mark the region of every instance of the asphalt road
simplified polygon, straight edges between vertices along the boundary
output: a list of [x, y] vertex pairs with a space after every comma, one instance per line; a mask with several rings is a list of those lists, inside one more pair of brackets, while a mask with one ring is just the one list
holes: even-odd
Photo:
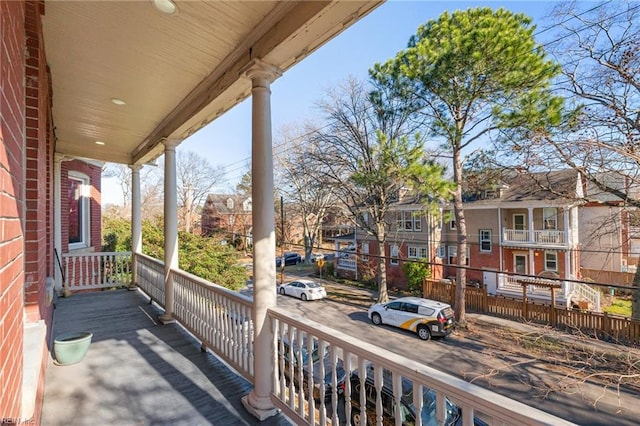
[[476, 384], [578, 424], [585, 425], [640, 425], [640, 396], [622, 391], [619, 395], [615, 389], [605, 389], [600, 385], [589, 383], [574, 386], [561, 393], [554, 393], [544, 396], [546, 388], [562, 379], [562, 375], [548, 369], [546, 365], [528, 357], [520, 357], [511, 353], [499, 353], [496, 349], [488, 351], [480, 342], [455, 334], [444, 339], [422, 341], [413, 333], [387, 326], [375, 326], [368, 320], [366, 311], [360, 306], [328, 299], [304, 302], [289, 296], [278, 295], [278, 306], [284, 307], [301, 316], [337, 329], [345, 333], [413, 359], [440, 370], [469, 381], [474, 378]]

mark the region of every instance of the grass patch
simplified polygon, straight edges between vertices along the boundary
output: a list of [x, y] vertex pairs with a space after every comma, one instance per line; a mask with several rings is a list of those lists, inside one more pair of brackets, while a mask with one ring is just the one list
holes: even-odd
[[630, 300], [619, 299], [615, 299], [611, 305], [603, 308], [605, 312], [613, 314], [626, 316], [630, 317], [632, 312], [632, 301]]

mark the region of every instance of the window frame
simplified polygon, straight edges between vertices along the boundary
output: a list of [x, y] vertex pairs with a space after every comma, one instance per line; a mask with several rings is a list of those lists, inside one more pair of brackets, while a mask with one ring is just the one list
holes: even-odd
[[[559, 261], [558, 252], [553, 250], [545, 250], [544, 255], [544, 263], [545, 271], [550, 271], [557, 272], [558, 270], [558, 263]], [[555, 260], [551, 260], [547, 257], [552, 254], [555, 258]], [[553, 262], [555, 264], [551, 269], [549, 266], [549, 262]]]
[[427, 247], [423, 246], [410, 245], [408, 246], [407, 247], [407, 257], [413, 259], [424, 259], [428, 257], [428, 254]]
[[[392, 265], [399, 265], [399, 258], [398, 260], [399, 254], [399, 246], [396, 244], [394, 244], [390, 246], [390, 259], [389, 264]], [[395, 256], [394, 254], [395, 251]]]
[[[541, 210], [543, 210], [543, 230], [558, 230], [558, 209], [555, 207], [545, 207]], [[548, 222], [549, 224], [553, 223], [553, 227], [548, 226]], [[551, 211], [554, 213], [551, 215], [547, 215]]]
[[[479, 232], [479, 244], [480, 252], [484, 253], [488, 253], [492, 252], [492, 230], [490, 229], [480, 229]], [[487, 249], [483, 248], [485, 243], [488, 243], [488, 247]], [[488, 234], [488, 236], [483, 234]]]
[[79, 231], [80, 237], [80, 241], [71, 242], [70, 223], [71, 215], [68, 211], [67, 222], [67, 234], [68, 250], [73, 250], [87, 248], [91, 246], [91, 186], [91, 181], [89, 176], [80, 172], [69, 170], [67, 176], [68, 185], [69, 183], [67, 198], [67, 207], [70, 201], [69, 196], [71, 181], [79, 182], [80, 199], [76, 201], [80, 206], [80, 215], [78, 223], [81, 229]]
[[368, 261], [369, 259], [369, 243], [367, 242], [362, 242], [361, 245], [361, 260], [364, 261]]

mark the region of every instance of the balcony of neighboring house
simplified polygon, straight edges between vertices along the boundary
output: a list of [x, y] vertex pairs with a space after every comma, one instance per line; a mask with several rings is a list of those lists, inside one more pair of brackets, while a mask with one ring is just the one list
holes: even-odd
[[[459, 424], [472, 424], [477, 417], [490, 424], [569, 424], [561, 419], [439, 371], [274, 305], [263, 309], [250, 293], [234, 292], [176, 268], [169, 269], [171, 288], [167, 285], [164, 262], [141, 254], [106, 254], [99, 260], [71, 255], [67, 257], [66, 268], [99, 263], [112, 268], [111, 262], [119, 264], [117, 276], [104, 271], [98, 281], [88, 265], [89, 273], [76, 277], [78, 283], [70, 288], [109, 288], [123, 284], [130, 289], [73, 293], [70, 297], [58, 299], [54, 325], [54, 334], [85, 329], [94, 334], [90, 349], [79, 363], [65, 366], [49, 365], [46, 380], [42, 424], [71, 424], [89, 421], [93, 424], [258, 424], [245, 408], [259, 382], [267, 386], [269, 398], [263, 402], [263, 425], [295, 424], [324, 425], [348, 424], [354, 410], [354, 402], [366, 400], [368, 387], [346, 379], [354, 371], [370, 364], [374, 376], [389, 377], [392, 383], [410, 383], [416, 395], [430, 395], [424, 399], [414, 397], [410, 404], [437, 424], [443, 424], [455, 405]], [[287, 359], [305, 362], [296, 347], [325, 354], [332, 361], [320, 365], [320, 377], [326, 377], [324, 386], [314, 383], [313, 369], [285, 369]], [[378, 403], [359, 413], [363, 416], [382, 413], [386, 407]], [[408, 413], [397, 409], [388, 420], [400, 424]], [[393, 398], [400, 400], [402, 390], [394, 385], [388, 388]], [[173, 320], [163, 324], [162, 319], [169, 311]], [[308, 398], [313, 391], [317, 398]], [[294, 345], [283, 346], [284, 341]]]
[[569, 210], [552, 207], [543, 207], [539, 208], [517, 209], [505, 209], [500, 212], [503, 222], [507, 225], [503, 227], [501, 241], [503, 246], [532, 247], [555, 249], [565, 249], [570, 246], [569, 223]]

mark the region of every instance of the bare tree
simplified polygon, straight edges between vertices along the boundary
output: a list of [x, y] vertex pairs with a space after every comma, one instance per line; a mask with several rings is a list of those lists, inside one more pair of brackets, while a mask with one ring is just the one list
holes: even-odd
[[360, 230], [375, 238], [381, 254], [378, 258], [378, 301], [388, 301], [386, 274], [386, 257], [384, 251], [391, 220], [387, 215], [390, 205], [397, 201], [401, 189], [420, 183], [422, 191], [427, 191], [427, 184], [431, 185], [431, 200], [438, 200], [450, 188], [443, 189], [442, 182], [443, 168], [426, 159], [422, 139], [415, 132], [421, 123], [413, 123], [411, 112], [399, 98], [391, 96], [382, 86], [375, 88], [350, 78], [344, 85], [327, 94], [327, 98], [319, 105], [325, 116], [326, 124], [320, 128], [310, 129], [306, 157], [311, 163], [307, 169], [318, 182], [330, 189], [339, 202], [349, 210], [351, 218]]
[[336, 204], [336, 199], [331, 188], [318, 179], [314, 172], [312, 163], [306, 161], [307, 151], [309, 144], [306, 134], [289, 129], [282, 129], [282, 141], [278, 144], [281, 148], [275, 153], [278, 169], [279, 190], [290, 205], [289, 212], [300, 217], [303, 229], [305, 258], [308, 263], [313, 249], [316, 244], [322, 223], [328, 208]]
[[123, 202], [122, 206], [125, 210], [130, 206], [131, 196], [131, 170], [129, 166], [123, 164], [113, 163], [108, 163], [103, 169], [102, 178], [116, 178], [122, 192]]
[[[586, 6], [576, 2], [561, 4], [554, 9], [551, 19], [555, 20], [559, 32], [547, 48], [562, 66], [562, 78], [556, 82], [556, 92], [565, 97], [567, 108], [562, 124], [556, 128], [542, 131], [517, 130], [503, 133], [500, 140], [503, 146], [489, 156], [494, 163], [499, 158], [501, 165], [519, 165], [533, 172], [571, 167], [591, 185], [585, 201], [602, 202], [604, 198], [619, 203], [627, 210], [625, 214], [634, 215], [640, 203], [640, 58], [640, 3], [619, 1]], [[634, 316], [640, 319], [640, 291], [635, 291]], [[635, 279], [635, 286], [640, 288], [640, 274]]]
[[199, 211], [207, 196], [214, 186], [219, 183], [224, 175], [224, 170], [220, 167], [215, 167], [208, 162], [205, 158], [194, 152], [190, 151], [177, 151], [176, 165], [177, 169], [177, 187], [178, 209], [179, 227], [186, 232], [193, 232], [194, 224], [198, 219], [199, 215]]

